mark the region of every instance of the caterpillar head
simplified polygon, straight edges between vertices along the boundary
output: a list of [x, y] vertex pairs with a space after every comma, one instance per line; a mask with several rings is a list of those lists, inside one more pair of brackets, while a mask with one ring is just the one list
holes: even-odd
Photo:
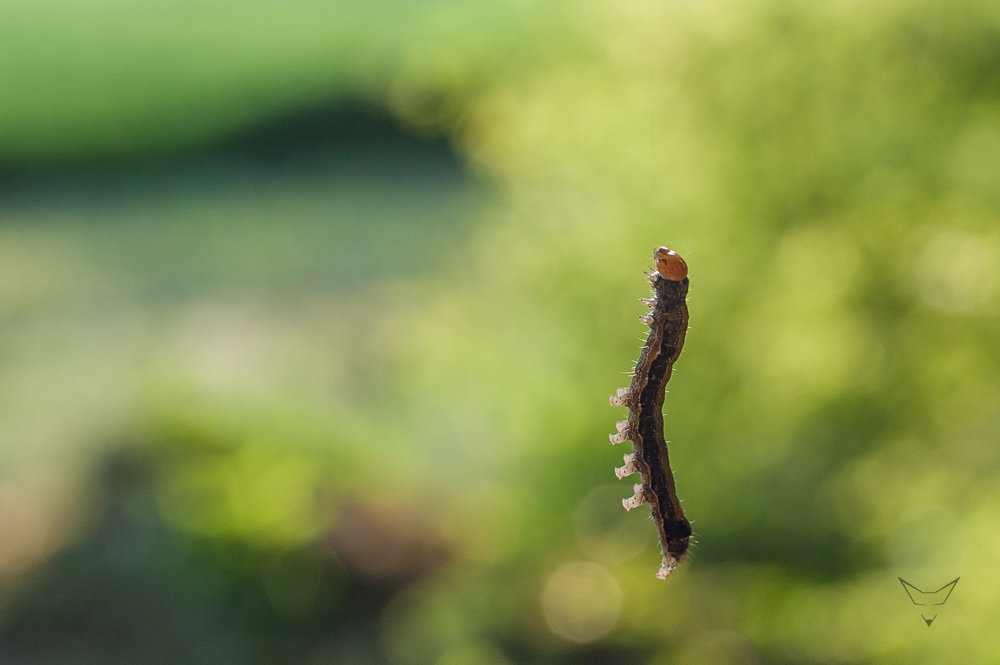
[[657, 272], [664, 278], [673, 281], [682, 281], [688, 276], [688, 269], [685, 261], [674, 251], [662, 246], [654, 250], [654, 258]]

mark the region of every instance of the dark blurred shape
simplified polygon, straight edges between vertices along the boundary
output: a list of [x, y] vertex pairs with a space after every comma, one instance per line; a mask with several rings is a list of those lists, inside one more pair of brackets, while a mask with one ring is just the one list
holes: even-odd
[[[0, 662], [27, 665], [70, 663], [85, 665], [168, 664], [388, 664], [381, 629], [385, 609], [399, 593], [449, 561], [449, 548], [433, 527], [410, 510], [349, 501], [341, 506], [335, 529], [317, 542], [295, 549], [266, 548], [240, 539], [197, 536], [170, 528], [159, 516], [156, 499], [157, 483], [172, 470], [178, 450], [125, 447], [105, 459], [92, 501], [101, 506], [90, 532], [43, 563], [9, 599], [0, 624]], [[652, 651], [639, 644], [629, 647], [601, 645], [551, 649], [522, 634], [502, 631], [491, 638], [510, 663], [548, 662], [570, 665], [636, 665], [647, 661]]]
[[201, 151], [231, 155], [235, 157], [254, 158], [279, 163], [296, 155], [324, 149], [372, 149], [391, 146], [398, 150], [408, 149], [439, 153], [443, 156], [454, 157], [447, 139], [418, 137], [410, 132], [384, 107], [363, 101], [335, 101], [316, 106], [293, 109], [262, 124], [232, 135], [206, 147]]
[[[100, 286], [84, 291], [68, 290], [66, 297], [108, 308], [102, 311], [121, 311], [123, 285], [143, 307], [187, 307], [224, 292], [258, 300], [279, 291], [285, 303], [306, 293], [353, 293], [385, 275], [385, 246], [410, 247], [409, 274], [434, 266], [473, 229], [483, 191], [446, 140], [421, 138], [410, 132], [383, 107], [367, 101], [340, 101], [293, 110], [198, 146], [135, 155], [99, 156], [70, 161], [0, 163], [0, 227], [20, 238], [41, 236], [38, 246], [46, 246], [51, 232], [61, 237], [83, 264], [93, 265]], [[45, 277], [85, 268], [63, 260], [35, 271]], [[35, 275], [15, 276], [23, 284], [45, 283]], [[8, 256], [4, 276], [20, 268]]]
[[505, 644], [506, 650], [513, 663], [544, 663], [554, 665], [641, 665], [649, 662], [655, 652], [640, 645], [631, 646], [613, 645], [590, 645], [559, 652], [546, 653], [541, 657], [532, 648], [522, 644]]
[[111, 456], [104, 465], [99, 484], [104, 506], [91, 532], [50, 559], [10, 598], [0, 629], [0, 662], [23, 663], [287, 663], [382, 662], [377, 620], [386, 603], [405, 583], [426, 571], [410, 567], [407, 578], [374, 581], [345, 569], [327, 548], [313, 545], [294, 550], [264, 549], [247, 542], [197, 537], [169, 529], [159, 518], [154, 497], [156, 476], [163, 471], [158, 456], [131, 448]]
[[409, 130], [385, 107], [372, 101], [339, 99], [320, 104], [293, 108], [257, 124], [251, 125], [196, 146], [183, 145], [174, 150], [163, 150], [132, 154], [99, 154], [54, 160], [14, 161], [0, 159], [0, 197], [7, 204], [18, 201], [18, 195], [38, 196], [75, 194], [89, 199], [118, 196], [123, 185], [141, 185], [161, 189], [164, 181], [195, 178], [207, 185], [217, 186], [235, 179], [291, 177], [297, 182], [330, 175], [388, 181], [413, 178], [415, 172], [411, 165], [417, 160], [423, 167], [416, 172], [428, 178], [463, 178], [464, 166], [447, 139], [423, 137]]

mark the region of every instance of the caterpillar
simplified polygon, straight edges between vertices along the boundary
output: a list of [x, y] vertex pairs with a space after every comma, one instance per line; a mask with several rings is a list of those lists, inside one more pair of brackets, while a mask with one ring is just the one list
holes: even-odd
[[620, 388], [609, 398], [612, 406], [628, 407], [628, 420], [616, 422], [617, 434], [608, 435], [612, 444], [619, 444], [629, 440], [633, 442], [633, 452], [624, 456], [624, 466], [614, 469], [619, 480], [638, 472], [642, 480], [633, 487], [634, 495], [621, 501], [627, 511], [648, 502], [657, 529], [663, 553], [663, 562], [655, 577], [665, 579], [684, 559], [692, 532], [677, 495], [664, 438], [662, 409], [666, 385], [682, 349], [688, 325], [687, 295], [689, 285], [687, 264], [677, 253], [665, 247], [659, 247], [654, 252], [655, 270], [646, 274], [652, 286], [653, 298], [640, 300], [649, 306], [650, 313], [639, 318], [650, 327], [650, 332], [642, 349], [629, 388]]

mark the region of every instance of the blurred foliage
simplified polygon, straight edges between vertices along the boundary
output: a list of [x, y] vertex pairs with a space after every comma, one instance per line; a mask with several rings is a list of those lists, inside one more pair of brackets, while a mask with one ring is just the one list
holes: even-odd
[[[0, 657], [16, 662], [501, 664], [508, 663], [970, 663], [997, 659], [994, 561], [1000, 553], [1000, 316], [1000, 13], [988, 2], [655, 2], [625, 0], [555, 3], [386, 2], [371, 4], [12, 2], [1, 7], [0, 153], [5, 175], [0, 213], [0, 418], [4, 474], [0, 479]], [[617, 507], [630, 486], [611, 475], [621, 453], [603, 443], [619, 414], [605, 404], [638, 352], [645, 268], [659, 243], [681, 251], [691, 267], [691, 329], [664, 407], [672, 464], [698, 542], [684, 566], [664, 584], [653, 578], [660, 559], [651, 523]], [[930, 629], [900, 587], [897, 575], [927, 590], [963, 578]]]
[[231, 2], [178, 2], [174, 0], [103, 0], [81, 3], [74, 0], [10, 1], [0, 6], [0, 87], [5, 91], [0, 109], [0, 153], [3, 166], [67, 164], [93, 158], [177, 152], [244, 130], [279, 113], [309, 111], [333, 99], [393, 100], [427, 125], [456, 119], [448, 92], [469, 94], [487, 83], [483, 74], [516, 71], [579, 47], [560, 3], [544, 6], [512, 0], [471, 3], [460, 0], [378, 0], [363, 4], [309, 0]]

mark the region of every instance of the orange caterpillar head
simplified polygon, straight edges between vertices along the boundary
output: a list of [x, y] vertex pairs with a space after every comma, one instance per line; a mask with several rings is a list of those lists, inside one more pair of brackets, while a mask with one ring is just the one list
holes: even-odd
[[666, 279], [673, 281], [681, 281], [687, 277], [688, 273], [688, 269], [684, 260], [674, 251], [662, 246], [654, 250], [654, 258], [657, 272]]

